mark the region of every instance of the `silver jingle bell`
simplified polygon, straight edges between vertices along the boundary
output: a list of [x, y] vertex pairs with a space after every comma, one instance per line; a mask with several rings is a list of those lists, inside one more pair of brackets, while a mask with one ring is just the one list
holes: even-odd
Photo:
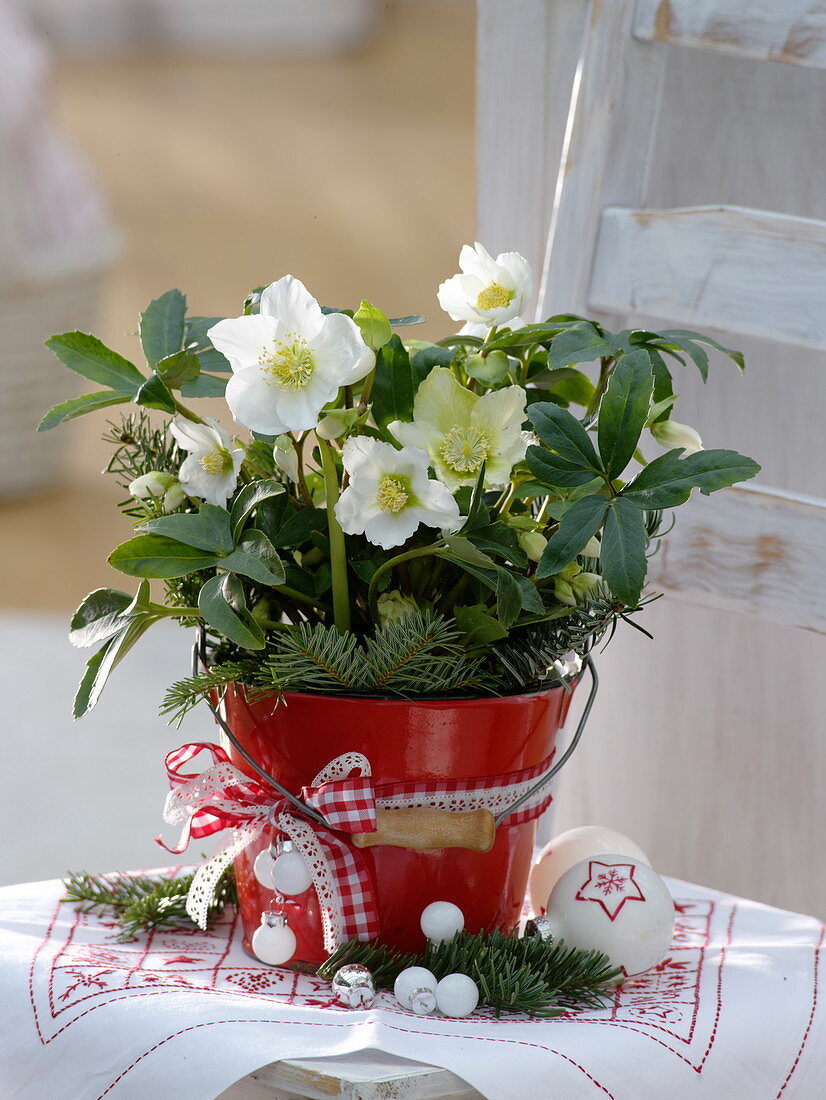
[[524, 938], [538, 938], [544, 941], [549, 942], [556, 938], [557, 933], [552, 922], [545, 916], [540, 915], [532, 918], [527, 921], [524, 931]]
[[413, 989], [409, 999], [409, 1006], [412, 1012], [418, 1015], [428, 1015], [434, 1012], [436, 1008], [436, 996], [435, 991], [427, 987]]
[[373, 977], [369, 969], [359, 964], [347, 964], [340, 968], [335, 974], [332, 980], [332, 988], [337, 1002], [351, 1009], [370, 1008], [375, 1000], [375, 990]]

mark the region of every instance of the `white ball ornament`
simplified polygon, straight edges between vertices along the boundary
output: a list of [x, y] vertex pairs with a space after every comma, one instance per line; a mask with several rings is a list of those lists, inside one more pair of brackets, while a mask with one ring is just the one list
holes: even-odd
[[541, 851], [535, 860], [530, 875], [528, 887], [529, 899], [533, 912], [539, 914], [544, 912], [548, 898], [555, 885], [567, 870], [586, 858], [597, 858], [601, 855], [626, 855], [650, 865], [648, 857], [631, 839], [615, 830], [601, 826], [580, 826], [566, 831], [553, 838]]
[[461, 1018], [469, 1016], [476, 1008], [479, 1002], [479, 990], [477, 984], [467, 975], [460, 973], [454, 973], [443, 978], [436, 986], [436, 1002], [439, 1012], [448, 1017]]
[[417, 1014], [424, 1015], [432, 1013], [436, 1006], [436, 996], [437, 980], [432, 972], [423, 967], [409, 967], [399, 974], [394, 984], [394, 994], [399, 1004]]
[[458, 932], [464, 928], [464, 915], [459, 907], [452, 903], [445, 901], [437, 901], [428, 905], [422, 912], [420, 920], [420, 927], [426, 938], [435, 944], [451, 939]]
[[273, 891], [274, 889], [272, 874], [275, 861], [271, 850], [268, 846], [258, 853], [254, 861], [253, 870], [256, 879], [265, 889]]
[[557, 882], [548, 901], [548, 914], [568, 946], [604, 952], [615, 967], [621, 967], [628, 976], [643, 972], [661, 961], [671, 943], [675, 913], [673, 900], [662, 878], [646, 863], [623, 854], [614, 854], [585, 859], [568, 870]]
[[269, 965], [277, 966], [288, 962], [295, 954], [297, 943], [295, 936], [283, 914], [271, 912], [263, 912], [261, 919], [261, 925], [253, 934], [251, 944], [253, 952], [259, 960]]
[[312, 884], [312, 877], [303, 856], [294, 847], [291, 841], [283, 841], [279, 847], [279, 853], [274, 862], [272, 870], [272, 883], [276, 892], [283, 895], [292, 896], [305, 892]]

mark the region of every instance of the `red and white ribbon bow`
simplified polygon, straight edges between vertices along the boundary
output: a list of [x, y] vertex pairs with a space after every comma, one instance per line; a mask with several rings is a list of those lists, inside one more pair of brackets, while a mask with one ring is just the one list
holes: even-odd
[[[427, 806], [459, 813], [483, 807], [498, 816], [530, 789], [550, 767], [554, 754], [531, 768], [514, 773], [461, 780], [423, 780], [374, 786], [368, 760], [360, 753], [346, 753], [332, 760], [302, 792], [303, 800], [322, 814], [328, 828], [304, 815], [269, 785], [252, 779], [235, 767], [221, 747], [210, 743], [192, 743], [171, 752], [165, 760], [171, 787], [164, 810], [165, 822], [184, 825], [179, 845], [168, 850], [179, 854], [190, 841], [230, 828], [234, 839], [196, 872], [187, 900], [187, 912], [198, 925], [205, 928], [208, 910], [220, 877], [230, 862], [270, 824], [291, 839], [307, 864], [319, 901], [325, 948], [330, 953], [344, 940], [376, 938], [380, 930], [374, 883], [364, 854], [348, 842], [347, 835], [376, 831], [376, 809]], [[552, 800], [546, 783], [520, 808], [503, 819], [509, 825], [526, 822], [540, 815]], [[212, 754], [213, 764], [200, 774], [184, 774], [182, 767], [203, 750]]]

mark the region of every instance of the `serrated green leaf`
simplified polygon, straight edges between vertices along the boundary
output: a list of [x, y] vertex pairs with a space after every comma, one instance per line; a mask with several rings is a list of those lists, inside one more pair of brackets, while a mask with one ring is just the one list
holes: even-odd
[[585, 547], [590, 539], [600, 529], [608, 507], [608, 500], [602, 496], [593, 494], [576, 501], [565, 510], [556, 532], [549, 540], [537, 568], [536, 577], [540, 579], [554, 575], [572, 562]]
[[212, 568], [221, 562], [219, 557], [160, 534], [150, 533], [139, 535], [123, 543], [114, 550], [107, 560], [120, 572], [137, 577], [168, 579], [187, 575], [198, 570]]
[[648, 539], [643, 514], [631, 501], [622, 497], [616, 497], [612, 502], [607, 514], [601, 540], [600, 560], [603, 577], [611, 592], [629, 607], [637, 607], [647, 572], [646, 548]]
[[526, 462], [532, 474], [542, 485], [552, 488], [568, 488], [588, 484], [594, 479], [594, 471], [571, 463], [550, 451], [531, 444], [527, 449]]
[[684, 457], [682, 447], [668, 451], [648, 464], [624, 490], [622, 494], [642, 509], [659, 509], [676, 507], [687, 501], [693, 488], [699, 488], [704, 495], [752, 478], [760, 472], [761, 466], [753, 460], [734, 451], [721, 449], [703, 450]]
[[550, 402], [540, 402], [529, 405], [527, 415], [537, 435], [543, 444], [570, 464], [580, 469], [597, 473], [601, 472], [601, 464], [589, 435], [579, 420], [566, 410]]
[[225, 509], [205, 502], [201, 505], [198, 513], [178, 513], [148, 521], [140, 525], [140, 531], [156, 533], [198, 549], [205, 550], [215, 554], [229, 553], [234, 547], [229, 514]]
[[85, 377], [120, 393], [133, 397], [146, 379], [136, 366], [102, 343], [97, 337], [77, 331], [51, 336], [45, 344], [68, 368]]
[[202, 371], [197, 378], [183, 384], [181, 388], [181, 393], [184, 398], [223, 397], [226, 391], [228, 379], [209, 374]]
[[553, 321], [528, 325], [518, 329], [502, 333], [489, 342], [484, 344], [485, 350], [505, 350], [531, 346], [531, 345], [548, 343], [569, 326], [564, 322], [558, 322]]
[[742, 352], [728, 348], [709, 336], [689, 330], [679, 329], [665, 330], [657, 335], [661, 338], [685, 348], [686, 352], [690, 354], [684, 342], [687, 341], [695, 344], [699, 343], [706, 344], [731, 359], [737, 364], [741, 371], [745, 371], [745, 360]]
[[46, 431], [65, 421], [69, 421], [87, 413], [99, 409], [129, 402], [133, 399], [131, 394], [116, 393], [110, 390], [105, 390], [91, 393], [67, 400], [52, 407], [43, 417], [37, 426], [37, 431]]
[[597, 359], [614, 355], [618, 349], [607, 337], [596, 328], [592, 322], [584, 321], [575, 324], [567, 328], [554, 338], [550, 347], [548, 361], [549, 368], [555, 368], [582, 363], [591, 362]]
[[245, 649], [256, 650], [264, 648], [265, 642], [263, 631], [257, 622], [249, 615], [241, 584], [230, 574], [222, 574], [211, 578], [202, 586], [198, 599], [198, 606], [206, 622], [220, 632], [224, 637]]
[[119, 662], [153, 623], [157, 621], [157, 616], [142, 614], [132, 618], [90, 658], [74, 700], [73, 713], [74, 718], [78, 719], [94, 708], [111, 673]]
[[230, 515], [230, 522], [233, 538], [237, 540], [246, 521], [256, 508], [264, 501], [283, 494], [286, 488], [280, 483], [270, 479], [264, 479], [247, 484], [237, 496], [233, 503]]
[[134, 398], [135, 403], [143, 407], [159, 410], [173, 415], [177, 410], [174, 397], [171, 392], [155, 371], [147, 380], [142, 384]]
[[154, 368], [164, 359], [181, 350], [183, 346], [185, 330], [186, 298], [179, 289], [171, 289], [149, 303], [140, 318], [140, 340], [148, 364]]
[[424, 374], [414, 369], [409, 356], [398, 335], [394, 334], [391, 338], [377, 353], [376, 370], [371, 395], [373, 417], [378, 427], [383, 430], [394, 420], [408, 421], [412, 418], [414, 395]]
[[198, 378], [201, 368], [200, 360], [194, 352], [187, 350], [181, 350], [160, 360], [156, 367], [156, 372], [166, 386], [172, 389], [180, 389], [184, 384], [189, 383]]
[[85, 648], [106, 640], [115, 634], [122, 625], [121, 615], [132, 602], [132, 597], [123, 591], [106, 588], [100, 588], [89, 593], [80, 604], [71, 619], [69, 639], [71, 644], [79, 648]]
[[634, 453], [648, 417], [654, 383], [650, 357], [645, 349], [638, 349], [623, 355], [611, 375], [606, 391], [601, 399], [598, 415], [598, 442], [603, 465], [610, 478], [617, 478], [624, 470]]
[[284, 583], [285, 577], [284, 565], [266, 535], [260, 530], [252, 529], [243, 534], [237, 549], [221, 560], [221, 567], [230, 571], [242, 574], [264, 585], [280, 585]]
[[186, 325], [185, 346], [196, 353], [200, 361], [202, 371], [207, 371], [223, 373], [231, 373], [231, 364], [212, 344], [207, 334], [222, 318], [218, 317], [199, 317], [187, 317]]
[[309, 540], [313, 531], [327, 531], [327, 517], [326, 510], [308, 507], [296, 512], [291, 512], [274, 537], [269, 531], [270, 539], [275, 548], [298, 547]]

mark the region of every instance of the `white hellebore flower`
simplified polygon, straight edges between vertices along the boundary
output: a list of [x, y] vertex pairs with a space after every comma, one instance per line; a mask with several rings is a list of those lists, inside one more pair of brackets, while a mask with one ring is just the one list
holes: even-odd
[[414, 397], [413, 423], [394, 421], [388, 429], [402, 444], [420, 447], [427, 451], [437, 476], [453, 491], [464, 485], [475, 485], [481, 465], [486, 462], [485, 486], [489, 488], [504, 486], [508, 482], [513, 465], [524, 458], [533, 435], [522, 431], [526, 405], [526, 390], [514, 385], [480, 396], [463, 387], [449, 369], [436, 367], [432, 370], [421, 383]]
[[404, 447], [400, 452], [390, 445], [371, 438], [359, 436], [348, 439], [343, 448], [343, 462], [351, 480], [335, 506], [335, 513], [342, 528], [348, 534], [364, 534], [370, 542], [387, 550], [404, 543], [421, 524], [450, 531], [458, 530], [461, 524], [458, 506], [446, 487], [438, 481], [428, 479], [428, 455], [418, 448]]
[[262, 291], [259, 314], [221, 320], [207, 332], [212, 344], [229, 360], [233, 374], [227, 385], [226, 400], [236, 421], [254, 431], [269, 435], [312, 429], [317, 425], [321, 408], [336, 397], [340, 387], [363, 379], [374, 367], [374, 354], [366, 345], [355, 322], [344, 314], [324, 315], [318, 303], [299, 280], [288, 274]]
[[480, 243], [476, 242], [475, 248], [466, 245], [461, 249], [459, 263], [462, 273], [452, 277], [440, 285], [438, 293], [439, 304], [453, 319], [490, 326], [501, 325], [518, 317], [526, 308], [533, 292], [533, 280], [530, 263], [517, 252], [500, 253], [494, 260]]
[[703, 449], [701, 437], [697, 431], [690, 426], [682, 424], [672, 420], [664, 420], [651, 425], [650, 430], [655, 440], [663, 446], [670, 449], [679, 447], [684, 448], [684, 456], [695, 453]]
[[189, 496], [196, 497], [217, 506], [225, 506], [227, 499], [235, 489], [239, 471], [245, 455], [243, 447], [233, 447], [233, 441], [227, 432], [220, 427], [214, 418], [208, 418], [206, 423], [200, 424], [178, 416], [171, 421], [170, 429], [179, 447], [190, 453], [180, 467], [179, 480], [182, 488]]

